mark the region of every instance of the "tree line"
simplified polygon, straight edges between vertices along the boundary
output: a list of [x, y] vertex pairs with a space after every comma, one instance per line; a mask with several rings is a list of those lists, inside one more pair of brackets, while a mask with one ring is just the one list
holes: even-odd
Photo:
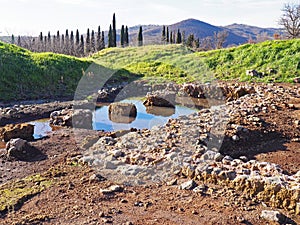
[[[64, 54], [71, 55], [79, 57], [84, 57], [99, 51], [107, 47], [117, 47], [116, 22], [116, 18], [114, 13], [113, 18], [112, 24], [109, 29], [108, 36], [108, 42], [106, 46], [105, 39], [105, 32], [101, 30], [99, 25], [97, 31], [91, 30], [88, 27], [86, 34], [80, 34], [78, 29], [74, 32], [67, 29], [64, 34], [61, 34], [59, 30], [54, 36], [49, 32], [45, 36], [41, 31], [38, 37], [23, 37], [19, 36], [16, 38], [13, 34], [11, 37], [11, 43], [30, 50], [34, 52], [51, 52]], [[120, 46], [125, 47], [129, 46], [129, 34], [127, 26], [122, 25], [121, 30], [121, 35]]]
[[205, 50], [218, 49], [224, 47], [224, 45], [228, 36], [228, 32], [226, 31], [215, 32], [213, 36], [211, 37], [207, 37], [202, 39], [198, 38], [192, 33], [190, 34], [186, 37], [185, 31], [180, 31], [180, 29], [178, 29], [174, 31], [170, 31], [169, 27], [163, 26], [161, 40], [163, 44], [182, 44], [195, 50], [201, 51]]

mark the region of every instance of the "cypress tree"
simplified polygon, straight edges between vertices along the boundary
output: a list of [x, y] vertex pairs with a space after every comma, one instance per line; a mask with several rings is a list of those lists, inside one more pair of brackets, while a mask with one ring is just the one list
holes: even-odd
[[121, 32], [120, 39], [121, 47], [124, 47], [124, 43], [125, 39], [124, 34], [125, 36], [125, 29], [123, 24], [121, 28]]
[[61, 53], [65, 54], [65, 38], [63, 33], [61, 36]]
[[60, 33], [61, 32], [57, 31], [56, 38], [56, 52], [61, 53], [61, 46]]
[[143, 33], [142, 28], [142, 26], [140, 26], [138, 36], [138, 46], [143, 46], [143, 36], [142, 31]]
[[96, 51], [95, 40], [95, 34], [94, 30], [92, 30], [91, 35], [91, 53], [94, 53]]
[[110, 24], [108, 35], [108, 48], [113, 47], [113, 34], [112, 27]]
[[78, 56], [79, 56], [80, 52], [80, 38], [79, 31], [77, 28], [75, 38], [75, 55]]
[[116, 43], [116, 23], [115, 12], [113, 15], [113, 20], [112, 35], [112, 47], [116, 47], [117, 46]]
[[65, 45], [64, 50], [65, 48], [65, 54], [71, 54], [69, 53], [70, 51], [70, 43], [68, 42], [70, 42], [69, 38], [69, 34], [68, 29], [66, 29], [65, 38]]
[[171, 30], [170, 35], [170, 43], [173, 44], [173, 32]]
[[106, 32], [102, 31], [101, 39], [100, 50], [105, 49], [105, 33]]
[[17, 45], [20, 46], [21, 46], [21, 38], [22, 37], [18, 36]]
[[50, 30], [48, 33], [46, 47], [47, 51], [51, 51], [52, 50], [51, 47], [51, 37]]
[[126, 47], [129, 46], [129, 35], [128, 28], [126, 25], [125, 29], [125, 33], [124, 37], [125, 39], [124, 40], [124, 44]]
[[12, 33], [11, 40], [11, 44], [15, 44], [15, 38], [13, 34]]
[[73, 31], [71, 31], [70, 38], [70, 53], [71, 55], [75, 55], [74, 42], [74, 35]]
[[166, 41], [166, 32], [165, 25], [163, 26], [162, 35], [162, 39], [161, 39], [163, 43]]
[[81, 35], [79, 49], [79, 56], [84, 56], [84, 39], [83, 35]]
[[167, 43], [169, 43], [169, 28], [167, 27], [166, 40]]
[[99, 25], [98, 28], [96, 43], [96, 50], [99, 51], [101, 50], [101, 30]]
[[180, 30], [178, 29], [177, 33], [176, 42], [178, 44], [182, 43], [182, 38]]
[[88, 27], [86, 37], [86, 44], [85, 48], [86, 50], [85, 51], [87, 56], [89, 54], [91, 50], [90, 39], [90, 31]]

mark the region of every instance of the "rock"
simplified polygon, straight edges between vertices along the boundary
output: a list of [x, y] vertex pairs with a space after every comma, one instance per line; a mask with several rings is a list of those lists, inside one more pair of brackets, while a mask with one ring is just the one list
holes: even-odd
[[285, 216], [278, 211], [264, 210], [263, 210], [260, 217], [268, 221], [277, 222], [281, 223], [282, 222], [284, 221], [285, 217]]
[[294, 79], [293, 82], [296, 83], [300, 83], [300, 77], [298, 77]]
[[116, 102], [118, 103], [111, 103], [108, 108], [109, 115], [109, 119], [114, 122], [119, 123], [130, 123], [135, 120], [135, 119], [137, 115], [137, 109], [135, 105], [131, 103], [122, 103]]
[[21, 160], [29, 161], [36, 160], [40, 159], [40, 160], [45, 158], [45, 155], [43, 154], [37, 149], [31, 145], [25, 140], [18, 138], [14, 139], [11, 139], [6, 145], [6, 151], [7, 157], [12, 158], [10, 157], [15, 158]]
[[173, 115], [174, 113], [175, 115], [175, 108], [171, 107], [160, 107], [152, 106], [148, 106], [146, 107], [146, 111], [148, 114], [152, 114], [158, 116], [168, 117]]
[[13, 124], [7, 125], [4, 127], [0, 128], [0, 138], [6, 142], [8, 142], [10, 139], [19, 138], [26, 140], [31, 140], [33, 139], [34, 129], [34, 125], [23, 123], [25, 124]]
[[296, 203], [295, 213], [296, 215], [300, 215], [300, 203]]
[[71, 127], [88, 129], [92, 129], [92, 120], [93, 114], [92, 116], [92, 111], [88, 109], [75, 109], [77, 110], [69, 109], [64, 109], [60, 111], [55, 111], [50, 114], [50, 123], [51, 125], [60, 126], [64, 126]]
[[123, 190], [123, 188], [121, 186], [117, 185], [113, 185], [108, 188], [106, 189], [100, 189], [100, 192], [104, 194], [111, 194], [117, 192], [122, 192]]
[[221, 162], [224, 157], [222, 154], [218, 153], [214, 156], [214, 160], [217, 162]]
[[94, 174], [90, 176], [89, 179], [90, 182], [96, 182], [105, 181], [106, 179], [99, 174]]
[[202, 160], [214, 160], [216, 155], [217, 155], [217, 152], [209, 150], [203, 154], [200, 158]]
[[184, 93], [188, 95], [189, 97], [198, 98], [205, 98], [204, 92], [202, 88], [201, 87], [201, 86], [193, 84], [184, 84], [182, 88]]
[[197, 185], [195, 181], [193, 180], [189, 180], [191, 181], [188, 181], [184, 183], [182, 183], [179, 187], [179, 189], [184, 190], [191, 190], [195, 188], [196, 186], [197, 188]]
[[239, 141], [240, 139], [238, 135], [234, 135], [233, 137], [232, 135], [232, 140], [235, 141]]
[[147, 94], [145, 102], [143, 104], [146, 106], [151, 106], [168, 107], [175, 108], [175, 100], [176, 96], [175, 92], [165, 91], [167, 92], [158, 92], [158, 91], [151, 94]]

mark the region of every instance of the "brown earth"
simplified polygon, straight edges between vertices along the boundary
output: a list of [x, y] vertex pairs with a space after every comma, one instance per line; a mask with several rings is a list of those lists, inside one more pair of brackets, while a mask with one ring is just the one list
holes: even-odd
[[[78, 158], [86, 151], [75, 142], [72, 129], [64, 128], [55, 131], [46, 138], [30, 143], [47, 156], [46, 160], [29, 162], [10, 160], [5, 157], [5, 150], [1, 150], [0, 167], [0, 185], [9, 184], [13, 187], [15, 181], [33, 174], [42, 174], [46, 179], [51, 180], [51, 186], [33, 195], [28, 195], [11, 208], [1, 211], [0, 218], [0, 224], [129, 224], [246, 224], [280, 224], [265, 221], [260, 218], [261, 211], [265, 209], [272, 210], [263, 203], [255, 199], [251, 199], [229, 188], [206, 183], [207, 193], [197, 193], [185, 190], [179, 190], [177, 185], [158, 184], [135, 186], [125, 186], [123, 191], [110, 194], [101, 194], [100, 189], [106, 188], [117, 182], [106, 177], [106, 180], [92, 181], [88, 179], [94, 174], [99, 174], [94, 169], [79, 163]], [[294, 108], [282, 107], [277, 111], [266, 113], [260, 113], [259, 117], [265, 122], [263, 127], [254, 127], [250, 124], [242, 124], [250, 130], [246, 137], [235, 143], [226, 136], [221, 150], [225, 153], [236, 157], [244, 154], [249, 158], [255, 158], [261, 161], [273, 162], [280, 165], [287, 173], [294, 173], [300, 170], [300, 143], [297, 138], [300, 138], [299, 126], [293, 124], [296, 119], [300, 120], [300, 99], [291, 99], [289, 103], [294, 104]], [[289, 218], [284, 224], [300, 224], [300, 217], [281, 209], [274, 209], [279, 211]], [[104, 134], [92, 131], [82, 131], [82, 136], [100, 136]], [[170, 180], [176, 178], [179, 184], [189, 179], [173, 175]], [[39, 186], [41, 182], [36, 182], [32, 185]], [[241, 123], [243, 118], [237, 118]]]

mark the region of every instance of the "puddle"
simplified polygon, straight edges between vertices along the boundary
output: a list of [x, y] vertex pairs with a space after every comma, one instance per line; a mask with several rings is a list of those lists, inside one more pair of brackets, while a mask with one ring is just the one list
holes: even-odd
[[[126, 123], [114, 122], [109, 118], [108, 107], [109, 104], [103, 105], [98, 105], [93, 115], [93, 130], [115, 131], [120, 130], [127, 130], [131, 128], [144, 129], [144, 128], [151, 129], [153, 126], [166, 124], [169, 118], [176, 118], [182, 115], [188, 115], [198, 111], [196, 108], [190, 108], [194, 104], [189, 104], [189, 107], [180, 105], [176, 105], [175, 108], [157, 107], [144, 107], [142, 99], [126, 99], [120, 102], [128, 103], [132, 103], [136, 105], [137, 111], [137, 116], [131, 120]], [[37, 139], [41, 138], [45, 136], [54, 129], [57, 128], [49, 126], [49, 119], [43, 119], [41, 120], [33, 121], [28, 123], [35, 125], [34, 132], [34, 138]]]
[[49, 123], [49, 119], [47, 118], [48, 119], [43, 119], [29, 122], [29, 124], [35, 125], [34, 126], [34, 136], [33, 134], [34, 139], [39, 139], [43, 137], [47, 136], [48, 133], [52, 131], [52, 128]]
[[145, 128], [150, 129], [154, 126], [159, 125], [163, 125], [167, 122], [169, 118], [176, 118], [182, 115], [188, 115], [198, 111], [199, 110], [179, 105], [176, 105], [175, 108], [157, 107], [146, 107], [143, 105], [143, 101], [135, 99], [127, 99], [120, 102], [128, 103], [132, 103], [136, 106], [137, 110], [137, 117], [128, 123], [120, 123], [112, 122], [109, 117], [108, 112], [108, 106], [106, 105], [100, 107], [96, 109], [93, 118], [93, 129], [96, 130], [114, 131], [119, 130], [127, 130], [131, 128], [143, 129]]

